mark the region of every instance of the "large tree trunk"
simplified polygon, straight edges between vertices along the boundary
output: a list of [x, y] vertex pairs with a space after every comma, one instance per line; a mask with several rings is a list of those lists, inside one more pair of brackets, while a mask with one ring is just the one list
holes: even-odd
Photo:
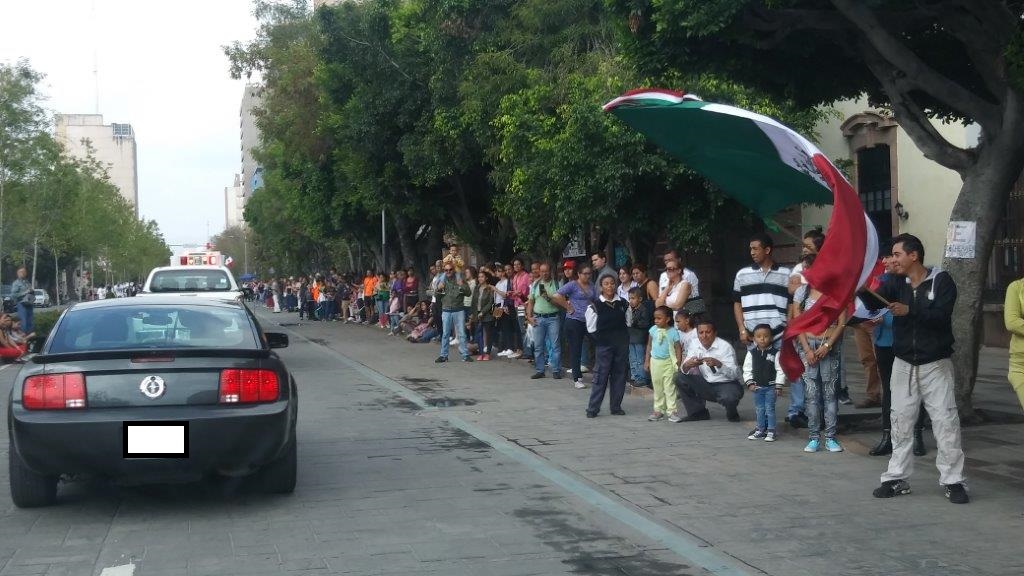
[[393, 211], [392, 217], [395, 225], [395, 234], [398, 238], [402, 264], [401, 267], [405, 269], [414, 268], [416, 263], [415, 243], [413, 239], [413, 233], [410, 229], [408, 218], [397, 211]]
[[982, 297], [998, 220], [1004, 212], [1008, 196], [1024, 165], [1024, 148], [1003, 137], [990, 145], [985, 144], [980, 148], [977, 164], [964, 174], [964, 183], [952, 211], [950, 220], [976, 222], [975, 257], [971, 259], [943, 258], [943, 269], [949, 272], [957, 284], [958, 296], [952, 319], [956, 344], [953, 360], [956, 379], [955, 394], [961, 418], [967, 423], [979, 420], [973, 408], [972, 395], [976, 380], [979, 353], [982, 342]]

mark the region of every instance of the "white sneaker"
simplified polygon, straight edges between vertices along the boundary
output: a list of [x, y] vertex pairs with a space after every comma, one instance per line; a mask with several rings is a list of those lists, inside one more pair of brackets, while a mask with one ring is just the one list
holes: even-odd
[[589, 373], [590, 371], [590, 369], [586, 366], [581, 366], [581, 373]]
[[577, 389], [586, 389], [586, 385], [581, 378], [574, 381], [574, 387]]
[[449, 344], [451, 345], [455, 345], [458, 343], [458, 339], [453, 337], [453, 338], [450, 339]]
[[497, 356], [502, 357], [511, 357], [513, 353], [511, 349], [507, 349], [503, 351], [498, 353]]

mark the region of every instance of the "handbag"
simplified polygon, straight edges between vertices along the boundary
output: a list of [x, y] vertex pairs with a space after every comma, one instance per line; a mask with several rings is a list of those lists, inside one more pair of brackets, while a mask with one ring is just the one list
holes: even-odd
[[504, 306], [499, 304], [495, 304], [493, 311], [493, 316], [495, 320], [499, 319], [504, 316], [505, 312]]

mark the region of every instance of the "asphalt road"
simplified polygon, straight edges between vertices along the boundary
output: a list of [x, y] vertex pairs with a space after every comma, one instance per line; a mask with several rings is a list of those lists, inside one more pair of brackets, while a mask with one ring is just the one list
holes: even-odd
[[[538, 574], [654, 575], [744, 572], [727, 562], [695, 552], [686, 558], [686, 542], [657, 539], [658, 527], [630, 516], [630, 511], [596, 487], [577, 480], [519, 448], [488, 440], [486, 432], [460, 425], [381, 376], [312, 341], [294, 338], [291, 348], [280, 351], [299, 383], [299, 481], [295, 495], [265, 496], [243, 481], [221, 480], [181, 486], [122, 488], [101, 482], [62, 483], [55, 507], [27, 511], [13, 507], [6, 489], [0, 489], [0, 576], [19, 574], [112, 576], [139, 575], [373, 574], [516, 575]], [[18, 365], [7, 365], [0, 372], [3, 409]], [[0, 485], [7, 483], [7, 457], [0, 458]], [[6, 435], [0, 445], [7, 450]]]

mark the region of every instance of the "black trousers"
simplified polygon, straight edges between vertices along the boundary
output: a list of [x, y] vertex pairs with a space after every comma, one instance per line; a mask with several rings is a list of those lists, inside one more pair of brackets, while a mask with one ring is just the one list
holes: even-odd
[[735, 407], [743, 396], [744, 390], [741, 384], [737, 381], [717, 382], [713, 383], [707, 382], [701, 374], [693, 374], [677, 373], [674, 380], [688, 416], [706, 409], [706, 401], [716, 402], [728, 408]]
[[[891, 380], [892, 370], [895, 359], [894, 349], [891, 347], [882, 347], [876, 346], [875, 351], [877, 366], [881, 382], [882, 394], [882, 420], [883, 430], [891, 430]], [[927, 421], [927, 413], [922, 404], [914, 429], [923, 429]]]
[[581, 363], [582, 351], [587, 332], [585, 322], [569, 318], [567, 318], [563, 325], [564, 332], [568, 347], [568, 365], [572, 372], [574, 380], [582, 379]]
[[608, 346], [600, 345], [596, 346], [594, 376], [587, 412], [595, 414], [599, 412], [607, 390], [610, 388], [609, 406], [611, 411], [621, 410], [621, 404], [625, 393], [626, 375], [628, 364], [628, 339], [620, 345]]

